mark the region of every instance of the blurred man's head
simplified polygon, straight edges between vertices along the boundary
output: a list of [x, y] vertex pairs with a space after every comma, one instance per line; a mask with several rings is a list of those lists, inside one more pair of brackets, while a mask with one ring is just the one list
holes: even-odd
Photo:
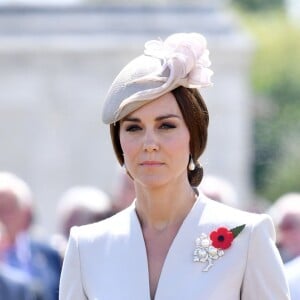
[[129, 206], [133, 201], [135, 197], [134, 181], [130, 178], [130, 176], [123, 170], [125, 169], [118, 169], [118, 172], [116, 178], [116, 182], [114, 182], [113, 196], [113, 203], [114, 211], [117, 212], [122, 210]]
[[8, 235], [12, 242], [14, 241], [16, 237], [20, 232], [25, 231], [30, 227], [32, 219], [32, 195], [29, 186], [21, 179], [15, 175], [11, 173], [5, 172], [0, 172], [0, 220], [6, 228]]
[[111, 200], [106, 193], [99, 189], [95, 187], [89, 186], [74, 186], [66, 191], [62, 196], [59, 201], [58, 208], [58, 224], [60, 233], [64, 235], [67, 239], [72, 226], [79, 226], [99, 221], [104, 219], [108, 217], [112, 214], [112, 205]]
[[238, 207], [239, 205], [237, 199], [237, 195], [235, 190], [232, 184], [228, 181], [223, 178], [217, 176], [209, 175], [205, 175], [199, 186], [200, 191], [209, 198], [216, 201], [229, 205], [233, 207]]
[[277, 243], [284, 261], [287, 261], [295, 257], [300, 255], [300, 193], [289, 193], [280, 197], [272, 206], [269, 211], [269, 213], [273, 219], [277, 232]]

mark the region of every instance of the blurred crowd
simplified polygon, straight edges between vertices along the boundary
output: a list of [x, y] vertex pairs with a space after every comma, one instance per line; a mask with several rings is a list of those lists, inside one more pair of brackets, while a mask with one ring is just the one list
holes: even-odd
[[[32, 192], [29, 186], [23, 179], [12, 173], [0, 171], [0, 300], [57, 300], [61, 267], [68, 238], [71, 227], [97, 222], [109, 217], [130, 205], [135, 198], [133, 182], [125, 172], [120, 171], [113, 192], [109, 195], [97, 187], [91, 186], [74, 186], [65, 191], [58, 200], [57, 211], [57, 232], [45, 242], [38, 239], [31, 232], [35, 213]], [[232, 184], [223, 178], [215, 176], [205, 176], [199, 187], [200, 192], [212, 199], [234, 207], [258, 213], [268, 213], [272, 218], [276, 229], [277, 245], [286, 269], [286, 273], [290, 286], [292, 300], [300, 298], [300, 290], [298, 282], [300, 281], [300, 193], [289, 193], [282, 196], [266, 209], [255, 205], [245, 207], [239, 202], [239, 198]]]

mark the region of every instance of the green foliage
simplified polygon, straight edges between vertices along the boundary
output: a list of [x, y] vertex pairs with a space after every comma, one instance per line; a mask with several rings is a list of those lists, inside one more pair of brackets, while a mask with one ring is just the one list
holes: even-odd
[[300, 192], [300, 186], [299, 179], [300, 173], [299, 169], [300, 163], [300, 153], [299, 149], [300, 145], [299, 138], [299, 132], [297, 135], [286, 140], [285, 155], [282, 155], [279, 160], [274, 161], [270, 170], [270, 175], [266, 181], [263, 192], [265, 196], [269, 199], [276, 199], [281, 195], [285, 193], [296, 191]]
[[234, 238], [238, 236], [241, 231], [245, 228], [246, 224], [245, 224], [238, 226], [230, 230], [232, 233], [234, 237]]
[[249, 11], [263, 11], [271, 9], [283, 8], [284, 0], [232, 0], [233, 4], [238, 7], [244, 10]]
[[300, 145], [300, 29], [293, 27], [281, 14], [273, 14], [269, 15], [253, 15], [246, 18], [248, 26], [257, 39], [258, 49], [254, 62], [252, 73], [253, 86], [257, 95], [256, 111], [255, 134], [255, 161], [253, 175], [257, 191], [261, 195], [273, 201], [284, 193], [292, 191], [300, 191], [300, 153], [298, 146], [295, 151], [295, 145]]

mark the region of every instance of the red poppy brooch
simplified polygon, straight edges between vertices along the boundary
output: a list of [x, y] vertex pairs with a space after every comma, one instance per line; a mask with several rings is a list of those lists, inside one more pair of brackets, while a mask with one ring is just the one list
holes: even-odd
[[224, 255], [224, 251], [230, 247], [233, 240], [244, 228], [246, 224], [244, 224], [231, 229], [227, 229], [226, 227], [220, 227], [216, 230], [211, 232], [209, 236], [203, 233], [196, 240], [196, 246], [193, 257], [194, 262], [208, 263], [207, 265], [203, 270], [203, 272], [207, 272], [213, 265], [213, 261], [218, 259]]

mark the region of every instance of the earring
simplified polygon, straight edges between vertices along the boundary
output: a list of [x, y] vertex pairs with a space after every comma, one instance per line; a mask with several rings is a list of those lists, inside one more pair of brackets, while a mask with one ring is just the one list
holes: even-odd
[[194, 171], [195, 169], [195, 164], [191, 155], [190, 156], [190, 160], [188, 166], [189, 171]]

